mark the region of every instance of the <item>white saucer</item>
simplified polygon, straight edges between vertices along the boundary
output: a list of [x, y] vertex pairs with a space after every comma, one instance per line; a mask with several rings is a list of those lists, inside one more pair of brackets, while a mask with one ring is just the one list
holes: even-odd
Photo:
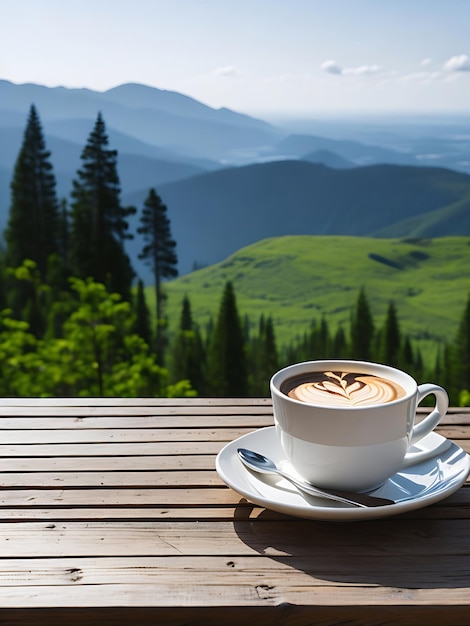
[[[219, 453], [216, 460], [216, 468], [219, 475], [228, 486], [251, 502], [278, 512], [305, 518], [321, 520], [342, 521], [370, 519], [394, 515], [427, 506], [443, 499], [457, 490], [462, 486], [470, 472], [470, 457], [459, 446], [434, 432], [426, 436], [411, 449], [403, 469], [389, 478], [381, 487], [371, 494], [397, 501], [402, 500], [382, 507], [358, 508], [301, 493], [285, 479], [276, 476], [256, 473], [249, 470], [242, 464], [237, 453], [237, 448], [244, 447], [266, 455], [288, 472], [288, 464], [283, 455], [274, 427], [267, 427], [247, 434], [227, 444]], [[427, 452], [424, 460], [413, 463], [413, 453]]]

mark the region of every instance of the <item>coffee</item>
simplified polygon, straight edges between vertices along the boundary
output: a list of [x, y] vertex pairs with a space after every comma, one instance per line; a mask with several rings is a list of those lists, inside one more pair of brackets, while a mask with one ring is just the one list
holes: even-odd
[[405, 389], [394, 381], [365, 373], [333, 371], [324, 372], [308, 372], [294, 376], [284, 381], [281, 385], [281, 392], [294, 399], [303, 402], [317, 405], [347, 407], [384, 404], [406, 396]]

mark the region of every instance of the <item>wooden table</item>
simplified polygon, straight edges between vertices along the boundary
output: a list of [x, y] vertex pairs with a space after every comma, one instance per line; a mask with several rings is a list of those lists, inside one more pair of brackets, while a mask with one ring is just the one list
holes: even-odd
[[[224, 485], [214, 469], [215, 456], [225, 443], [245, 433], [273, 423], [270, 400], [70, 399], [3, 399], [0, 405], [0, 466], [2, 486], [0, 497], [0, 624], [100, 625], [117, 623], [166, 625], [297, 624], [470, 624], [470, 484], [440, 503], [396, 517], [373, 521], [335, 524], [284, 516], [251, 504]], [[470, 411], [452, 409], [439, 431], [470, 452]]]

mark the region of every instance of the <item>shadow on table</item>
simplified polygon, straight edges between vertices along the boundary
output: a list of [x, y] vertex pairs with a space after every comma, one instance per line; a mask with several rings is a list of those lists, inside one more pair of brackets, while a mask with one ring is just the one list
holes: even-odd
[[372, 584], [408, 589], [419, 588], [454, 588], [470, 586], [470, 569], [468, 565], [468, 547], [470, 543], [470, 526], [466, 519], [438, 519], [429, 517], [415, 518], [405, 515], [371, 521], [353, 522], [322, 522], [291, 517], [262, 509], [242, 499], [236, 509], [234, 527], [239, 539], [255, 552], [321, 580], [347, 583]]

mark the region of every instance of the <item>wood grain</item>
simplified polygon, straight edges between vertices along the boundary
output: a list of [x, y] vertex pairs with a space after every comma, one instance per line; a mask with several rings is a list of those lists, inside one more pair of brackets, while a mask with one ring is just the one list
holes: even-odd
[[[470, 570], [468, 566], [470, 539], [470, 483], [445, 500], [426, 508], [378, 521], [334, 524], [290, 517], [253, 505], [224, 485], [215, 470], [215, 457], [224, 444], [250, 431], [273, 425], [272, 408], [269, 399], [7, 399], [0, 404], [0, 624], [97, 625], [107, 624], [239, 624], [244, 620], [264, 624], [308, 625], [313, 624], [470, 624]], [[470, 450], [470, 410], [453, 407], [437, 431]]]

